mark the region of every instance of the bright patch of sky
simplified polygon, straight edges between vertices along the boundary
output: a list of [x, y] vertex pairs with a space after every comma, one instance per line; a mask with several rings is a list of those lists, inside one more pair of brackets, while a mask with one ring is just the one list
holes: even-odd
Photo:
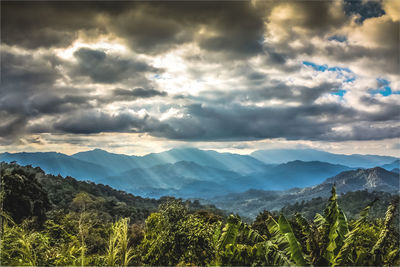
[[[356, 74], [349, 69], [350, 68], [335, 66], [330, 67], [326, 64], [321, 65], [308, 61], [304, 61], [301, 63], [305, 66], [310, 67], [314, 70], [320, 72], [333, 72], [337, 73], [336, 78], [341, 79], [344, 84], [352, 83], [357, 80], [355, 79], [357, 78]], [[346, 89], [341, 88], [336, 91], [331, 93], [331, 95], [335, 95], [341, 97], [338, 99], [342, 100], [347, 91]]]
[[369, 92], [373, 95], [377, 94], [381, 94], [383, 96], [389, 96], [393, 94], [400, 94], [400, 91], [392, 91], [392, 89], [390, 85], [390, 81], [387, 80], [382, 78], [378, 78], [376, 79], [379, 86], [377, 89], [370, 89]]

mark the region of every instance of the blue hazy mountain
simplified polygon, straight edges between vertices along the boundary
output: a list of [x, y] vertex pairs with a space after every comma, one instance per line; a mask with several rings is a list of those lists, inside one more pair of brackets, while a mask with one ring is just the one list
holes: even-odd
[[157, 162], [161, 161], [167, 163], [174, 163], [180, 161], [188, 161], [195, 162], [200, 165], [212, 167], [220, 169], [229, 170], [242, 174], [246, 174], [259, 171], [262, 171], [271, 167], [271, 165], [268, 165], [250, 156], [228, 153], [221, 153], [210, 150], [202, 150], [194, 148], [183, 148], [179, 149], [172, 149], [164, 152], [148, 154], [141, 159], [145, 162]]
[[394, 171], [395, 173], [397, 168], [398, 170], [400, 167], [400, 160], [396, 160], [391, 163], [387, 164], [385, 164], [381, 166], [380, 167], [393, 172]]
[[220, 153], [210, 150], [202, 150], [194, 148], [182, 148], [178, 149], [173, 149], [159, 153], [153, 153], [143, 156], [130, 156], [119, 154], [110, 153], [106, 151], [98, 149], [79, 153], [72, 155], [72, 157], [92, 163], [110, 166], [109, 168], [116, 174], [135, 168], [148, 168], [152, 166], [170, 163], [172, 164], [181, 161], [187, 161], [194, 162], [200, 165], [226, 170], [234, 171], [243, 174], [247, 174], [258, 171], [263, 171], [271, 166], [260, 161], [250, 156], [228, 153]]
[[330, 177], [350, 168], [346, 166], [320, 162], [309, 162], [295, 161], [279, 165], [270, 169], [244, 176], [232, 171], [227, 171], [211, 167], [198, 165], [197, 163], [182, 161], [177, 163], [171, 164], [158, 165], [150, 168], [138, 168], [123, 173], [119, 175], [105, 178], [100, 182], [131, 192], [129, 193], [139, 194], [150, 197], [158, 197], [164, 194], [187, 198], [198, 197], [207, 198], [231, 192], [241, 192], [253, 188], [268, 190], [284, 190], [295, 187], [304, 187], [318, 184]]
[[[239, 173], [219, 169], [207, 166], [202, 166], [194, 162], [180, 161], [180, 162], [158, 165], [148, 168], [135, 168], [115, 176], [111, 176], [98, 180], [98, 182], [109, 185], [115, 188], [127, 191], [133, 193], [145, 194], [147, 196], [161, 196], [158, 194], [181, 195], [190, 195], [184, 188], [184, 187], [197, 182], [202, 183], [207, 183], [215, 185], [222, 185], [230, 180], [240, 177]], [[197, 196], [196, 192], [192, 192]]]
[[391, 170], [390, 171], [397, 174], [400, 174], [400, 169], [399, 168], [395, 168]]
[[400, 179], [398, 174], [391, 172], [379, 167], [353, 170], [342, 172], [326, 180], [320, 184], [311, 187], [299, 188], [293, 188], [289, 190], [276, 191], [264, 190], [256, 190], [252, 189], [244, 192], [236, 193], [231, 193], [224, 195], [220, 195], [203, 202], [204, 203], [211, 203], [222, 209], [228, 209], [243, 216], [253, 218], [265, 209], [268, 210], [278, 210], [287, 205], [309, 200], [320, 197], [324, 198], [329, 197], [332, 186], [336, 184], [337, 193], [340, 194], [362, 190], [387, 192], [393, 194], [399, 194]]
[[355, 189], [364, 190], [364, 189], [371, 190], [390, 192], [399, 192], [400, 188], [400, 180], [399, 175], [393, 172], [384, 169], [380, 167], [377, 167], [369, 169], [360, 169], [353, 171], [349, 171], [343, 172], [333, 177], [326, 180], [323, 185], [329, 184], [328, 185], [335, 183], [338, 190], [343, 193], [351, 191], [355, 191]]
[[399, 159], [397, 158], [388, 156], [370, 155], [366, 155], [354, 154], [350, 155], [336, 154], [318, 150], [310, 149], [272, 149], [270, 150], [259, 150], [252, 153], [251, 152], [251, 156], [265, 163], [270, 164], [278, 164], [285, 163], [291, 161], [297, 160], [306, 161], [319, 161], [326, 162], [334, 164], [340, 164], [345, 165], [351, 167], [370, 168], [390, 163]]
[[[136, 168], [145, 168], [150, 166], [148, 165], [141, 165], [139, 160], [142, 157], [123, 155], [125, 154], [117, 154], [108, 152], [104, 150], [98, 149], [93, 150], [81, 152], [71, 155], [71, 157], [88, 162], [101, 165], [106, 166], [113, 175], [118, 174], [131, 169]], [[161, 164], [161, 162], [154, 162], [154, 165]]]
[[0, 154], [0, 161], [9, 162], [15, 161], [21, 165], [31, 165], [34, 167], [39, 167], [46, 172], [55, 175], [70, 176], [82, 180], [89, 180], [93, 181], [99, 178], [110, 175], [109, 170], [104, 166], [76, 159], [65, 154], [53, 152], [41, 152], [29, 153], [23, 152], [21, 153], [4, 153]]
[[236, 178], [227, 180], [223, 183], [210, 181], [197, 181], [183, 186], [176, 196], [187, 197], [203, 197], [205, 198], [219, 195], [230, 192], [241, 192], [252, 189], [267, 190], [285, 190], [296, 187], [303, 187], [316, 185], [322, 182], [327, 178], [346, 170], [352, 170], [349, 167], [341, 165], [336, 165], [328, 163], [315, 161], [313, 162], [295, 161], [279, 165], [267, 170]]
[[327, 162], [314, 161], [306, 162], [298, 160], [282, 164], [281, 164], [261, 173], [255, 173], [239, 179], [242, 187], [248, 189], [252, 188], [268, 190], [284, 190], [296, 187], [303, 187], [315, 185], [321, 183], [328, 177], [330, 177], [344, 171], [351, 170], [351, 168], [343, 165], [326, 163]]
[[[98, 149], [78, 153], [71, 156], [55, 152], [37, 153], [6, 153], [0, 154], [0, 161], [16, 161], [20, 164], [27, 165], [39, 166], [47, 172], [57, 175], [70, 176], [95, 182], [107, 184], [116, 188], [137, 194], [156, 197], [164, 195], [172, 195], [182, 197], [207, 197], [234, 192], [242, 192], [248, 189], [279, 190], [284, 190], [295, 187], [304, 187], [319, 184], [325, 179], [347, 170], [352, 170], [346, 164], [342, 165], [318, 161], [303, 161], [297, 160], [277, 165], [268, 165], [251, 156], [228, 153], [219, 153], [215, 151], [190, 148], [180, 148], [158, 153], [154, 153], [143, 156], [133, 156], [111, 153]], [[388, 160], [384, 164], [394, 163], [391, 157], [384, 158], [380, 161]]]

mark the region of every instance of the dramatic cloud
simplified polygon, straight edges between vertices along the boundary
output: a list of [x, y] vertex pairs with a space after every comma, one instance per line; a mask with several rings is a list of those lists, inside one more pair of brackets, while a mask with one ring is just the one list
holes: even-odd
[[400, 117], [398, 105], [400, 99], [399, 32], [400, 11], [398, 1], [387, 0], [379, 1], [255, 1], [117, 2], [100, 1], [80, 2], [2, 2], [1, 15], [2, 46], [1, 50], [0, 143], [6, 147], [14, 145], [20, 149], [51, 145], [63, 141], [68, 150], [78, 149], [88, 141], [93, 147], [112, 142], [103, 136], [114, 134], [119, 141], [112, 143], [112, 147], [128, 146], [129, 142], [118, 137], [141, 138], [153, 149], [156, 143], [172, 144], [192, 142], [205, 144], [210, 142], [222, 149], [226, 146], [245, 149], [255, 148], [253, 142], [295, 142], [306, 145], [335, 143], [336, 148], [342, 142], [369, 142], [376, 150], [377, 142], [393, 152], [396, 146], [386, 146], [385, 142], [393, 143], [400, 135]]
[[78, 61], [78, 66], [73, 70], [72, 75], [75, 76], [89, 76], [93, 82], [100, 83], [114, 83], [129, 79], [141, 78], [142, 73], [151, 71], [155, 72], [158, 70], [148, 65], [144, 62], [127, 59], [123, 59], [116, 56], [112, 56], [108, 55], [103, 51], [81, 48], [73, 54]]
[[142, 88], [136, 88], [132, 90], [122, 89], [116, 89], [113, 91], [113, 95], [121, 98], [124, 99], [133, 97], [134, 98], [147, 98], [155, 96], [166, 96], [167, 94], [166, 92], [162, 92], [152, 89], [147, 90]]

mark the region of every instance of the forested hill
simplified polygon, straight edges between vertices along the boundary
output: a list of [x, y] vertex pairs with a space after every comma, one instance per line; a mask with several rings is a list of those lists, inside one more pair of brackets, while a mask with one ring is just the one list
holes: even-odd
[[[129, 217], [132, 223], [144, 221], [150, 213], [156, 211], [160, 203], [175, 199], [171, 197], [163, 197], [159, 199], [144, 198], [130, 194], [120, 190], [116, 190], [107, 185], [97, 184], [87, 181], [79, 181], [71, 177], [56, 176], [47, 174], [38, 167], [25, 166], [21, 166], [15, 163], [3, 163], [0, 163], [3, 197], [5, 211], [10, 213], [17, 222], [21, 222], [23, 218], [36, 217], [42, 220], [45, 218], [46, 212], [51, 215], [55, 213], [67, 213], [70, 211], [76, 211], [83, 202], [85, 205], [85, 209], [94, 209], [102, 213], [104, 221], [111, 221], [116, 218], [125, 217]], [[198, 202], [184, 201], [185, 206], [190, 210], [198, 210], [202, 209], [209, 210], [221, 214], [223, 213], [211, 205], [207, 206], [202, 206]]]
[[[336, 184], [337, 191], [340, 195], [348, 192], [352, 192], [361, 190], [376, 191], [381, 191], [397, 195], [399, 194], [399, 174], [391, 172], [379, 167], [368, 169], [359, 169], [350, 171], [346, 171], [327, 179], [321, 184], [309, 187], [301, 188], [293, 188], [289, 190], [279, 191], [250, 190], [240, 193], [227, 194], [223, 196], [219, 196], [212, 199], [206, 203], [211, 203], [222, 209], [228, 209], [233, 212], [236, 212], [242, 216], [253, 218], [260, 212], [265, 209], [270, 210], [279, 210], [285, 206], [299, 202], [308, 201], [314, 198], [327, 198], [333, 185]], [[359, 199], [362, 205], [365, 205], [369, 202]]]
[[385, 218], [374, 219], [367, 216], [373, 202], [361, 210], [359, 220], [347, 220], [338, 203], [335, 186], [331, 186], [331, 197], [326, 201], [324, 213], [315, 215], [315, 220], [308, 220], [299, 214], [286, 216], [273, 214], [266, 211], [259, 214], [253, 224], [247, 224], [238, 216], [221, 217], [218, 210], [211, 206], [205, 207], [196, 202], [185, 201], [168, 198], [158, 200], [141, 198], [105, 186], [77, 181], [73, 178], [47, 175], [39, 168], [1, 163], [1, 219], [0, 266], [206, 266], [400, 266], [399, 233], [394, 223], [398, 200], [391, 202], [386, 209]]
[[[373, 218], [384, 218], [387, 207], [396, 196], [387, 192], [377, 191], [370, 192], [367, 190], [360, 190], [358, 191], [345, 193], [338, 196], [338, 203], [348, 219], [358, 219], [359, 213], [367, 204], [376, 200], [376, 201], [369, 211], [369, 216]], [[316, 213], [322, 213], [328, 200], [328, 197], [317, 197], [307, 201], [302, 201], [287, 205], [279, 211], [288, 216], [300, 213], [306, 218], [312, 220]], [[399, 222], [400, 215], [397, 211], [396, 216], [396, 222]]]

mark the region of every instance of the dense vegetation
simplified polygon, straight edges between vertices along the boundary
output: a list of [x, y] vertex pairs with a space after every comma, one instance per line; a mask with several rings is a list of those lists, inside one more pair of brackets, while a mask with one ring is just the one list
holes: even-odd
[[[360, 191], [348, 192], [339, 196], [338, 197], [338, 204], [346, 215], [348, 219], [359, 219], [359, 211], [363, 209], [366, 203], [370, 203], [376, 199], [376, 201], [369, 211], [369, 218], [380, 218], [384, 217], [387, 208], [394, 196], [390, 193], [386, 192], [380, 192], [364, 190], [358, 190]], [[289, 204], [280, 210], [286, 216], [291, 216], [297, 213], [301, 213], [306, 219], [312, 219], [316, 213], [321, 213], [324, 209], [328, 198], [317, 197], [307, 201], [297, 202], [293, 204]], [[396, 217], [397, 223], [400, 214], [396, 212]]]
[[259, 215], [253, 224], [246, 224], [237, 216], [232, 215], [226, 218], [215, 207], [205, 207], [197, 203], [170, 198], [159, 200], [143, 199], [117, 191], [105, 186], [76, 181], [72, 178], [65, 178], [46, 175], [38, 168], [22, 167], [15, 164], [1, 164], [2, 214], [0, 265], [97, 265], [108, 266], [149, 265], [153, 266], [188, 265], [318, 265], [326, 266], [347, 265], [386, 265], [391, 266], [400, 265], [399, 234], [393, 222], [399, 199], [392, 200], [386, 211], [385, 218], [372, 219], [367, 216], [375, 200], [362, 210], [357, 220], [348, 220], [338, 204], [335, 187], [322, 214], [316, 214], [314, 220], [308, 220], [298, 213], [292, 218], [274, 215], [266, 211]]

